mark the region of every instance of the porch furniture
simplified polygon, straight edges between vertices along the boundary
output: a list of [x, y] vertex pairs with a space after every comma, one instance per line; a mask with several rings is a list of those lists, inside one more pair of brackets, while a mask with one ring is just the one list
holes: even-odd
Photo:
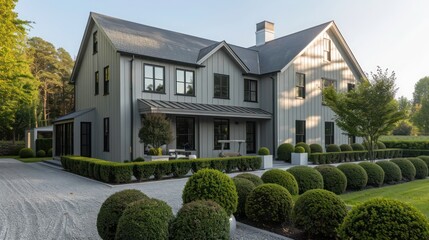
[[174, 159], [183, 158], [187, 158], [190, 154], [191, 156], [192, 152], [184, 149], [169, 149], [168, 152], [170, 156], [173, 155], [174, 157]]
[[[221, 152], [219, 154], [220, 157], [232, 157], [241, 156], [240, 152], [241, 146], [241, 144], [247, 142], [244, 140], [218, 140], [218, 143], [221, 143]], [[224, 152], [224, 147], [225, 143], [238, 143], [238, 151], [236, 152]]]

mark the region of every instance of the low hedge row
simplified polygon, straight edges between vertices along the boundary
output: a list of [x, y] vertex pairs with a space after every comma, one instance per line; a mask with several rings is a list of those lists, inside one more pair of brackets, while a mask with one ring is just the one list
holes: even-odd
[[51, 138], [46, 138], [41, 139], [36, 139], [35, 144], [36, 142], [36, 152], [40, 150], [45, 150], [43, 151], [48, 152], [52, 147], [53, 139]]
[[[346, 152], [336, 152], [314, 153], [310, 154], [309, 160], [315, 164], [325, 164], [345, 162], [350, 162], [367, 160], [368, 156], [368, 151], [348, 151]], [[378, 150], [374, 150], [377, 159], [394, 158], [402, 156], [402, 149], [380, 149]], [[421, 155], [423, 154], [418, 154]]]
[[391, 141], [382, 141], [386, 146], [388, 148], [392, 148], [411, 149], [424, 149], [429, 150], [429, 141], [414, 141], [395, 140]]
[[429, 149], [403, 149], [403, 157], [417, 157], [421, 155], [429, 155]]
[[220, 171], [225, 172], [256, 170], [261, 167], [261, 158], [257, 156], [248, 156], [225, 158], [206, 158], [190, 160], [157, 161], [149, 162], [119, 163], [99, 159], [76, 156], [64, 156], [60, 158], [63, 169], [83, 176], [110, 183], [125, 183], [130, 182], [133, 175], [139, 181], [151, 178], [152, 176], [156, 179], [161, 179], [166, 176], [182, 177], [189, 173], [189, 171], [196, 172], [201, 169], [206, 168], [216, 169]]

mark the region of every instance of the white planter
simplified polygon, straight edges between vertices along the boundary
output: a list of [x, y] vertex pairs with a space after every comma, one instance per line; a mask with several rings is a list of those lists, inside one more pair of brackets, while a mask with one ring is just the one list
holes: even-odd
[[230, 230], [230, 240], [232, 237], [232, 235], [233, 237], [236, 231], [236, 220], [234, 216], [235, 215], [231, 215], [229, 219], [230, 227], [229, 232]]
[[262, 162], [261, 169], [268, 169], [273, 168], [273, 156], [271, 155], [259, 155], [260, 158], [261, 156]]
[[292, 165], [308, 165], [308, 153], [292, 153]]
[[143, 157], [145, 160], [146, 161], [169, 161], [169, 156], [167, 155], [155, 156], [149, 155], [147, 155]]

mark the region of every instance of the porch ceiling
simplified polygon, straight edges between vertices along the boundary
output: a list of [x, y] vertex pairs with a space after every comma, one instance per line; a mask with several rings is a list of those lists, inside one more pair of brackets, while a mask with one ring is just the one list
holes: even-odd
[[259, 108], [242, 107], [234, 106], [219, 105], [207, 104], [191, 103], [177, 102], [156, 100], [138, 99], [138, 106], [140, 114], [151, 113], [157, 112], [158, 113], [172, 114], [183, 115], [206, 116], [223, 117], [246, 118], [271, 119], [272, 117], [271, 113], [268, 112]]

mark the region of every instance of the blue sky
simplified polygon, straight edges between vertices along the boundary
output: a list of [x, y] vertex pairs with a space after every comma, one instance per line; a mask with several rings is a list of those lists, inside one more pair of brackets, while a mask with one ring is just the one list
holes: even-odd
[[170, 0], [144, 1], [140, 0], [71, 0], [67, 1], [49, 0], [19, 0], [16, 10], [20, 18], [34, 22], [29, 36], [38, 36], [52, 43], [57, 47], [64, 47], [74, 58], [77, 54], [88, 17], [91, 11], [144, 24], [215, 40], [224, 40], [230, 43], [247, 47], [255, 44], [255, 24], [263, 20], [275, 22], [276, 38], [332, 20], [336, 23], [365, 72], [375, 71], [377, 65], [395, 71], [397, 76], [398, 97], [402, 95], [411, 98], [415, 83], [421, 78], [429, 75], [429, 0], [364, 0], [356, 1], [334, 0], [316, 0], [296, 1], [284, 0], [274, 1], [250, 0], [246, 1], [230, 0], [207, 1], [201, 0], [182, 1]]

